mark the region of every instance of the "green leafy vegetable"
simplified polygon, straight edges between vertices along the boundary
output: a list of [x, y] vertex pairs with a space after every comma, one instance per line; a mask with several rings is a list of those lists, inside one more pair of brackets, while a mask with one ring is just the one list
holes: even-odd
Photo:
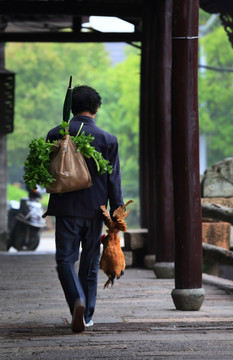
[[36, 189], [36, 184], [40, 185], [45, 188], [50, 186], [55, 180], [49, 172], [50, 158], [51, 151], [53, 146], [53, 144], [49, 142], [45, 142], [45, 141], [42, 137], [38, 139], [33, 139], [29, 146], [30, 151], [24, 164], [25, 168], [24, 180], [29, 189], [33, 190]]
[[[51, 155], [54, 143], [46, 142], [42, 137], [38, 139], [33, 139], [29, 146], [30, 151], [25, 162], [25, 169], [24, 180], [26, 185], [32, 190], [36, 188], [36, 184], [46, 188], [50, 186], [55, 180], [52, 176], [49, 171]], [[82, 127], [81, 126], [76, 136], [71, 136], [72, 141], [74, 142], [77, 148], [77, 151], [80, 151], [84, 157], [88, 158], [92, 158], [95, 162], [97, 168], [97, 172], [102, 175], [106, 172], [111, 175], [113, 169], [108, 160], [104, 159], [101, 153], [95, 150], [95, 148], [90, 143], [95, 139], [91, 134], [85, 135], [84, 131], [80, 134]], [[69, 134], [68, 130], [68, 123], [63, 121], [61, 125], [60, 133], [63, 137], [65, 134]]]
[[108, 160], [104, 159], [101, 153], [97, 151], [96, 151], [94, 147], [90, 145], [91, 143], [94, 139], [94, 137], [90, 135], [90, 134], [86, 136], [84, 130], [79, 136], [71, 137], [75, 144], [77, 148], [77, 151], [79, 151], [87, 158], [93, 158], [96, 164], [97, 170], [98, 173], [102, 175], [106, 172], [109, 174], [111, 174], [113, 170]]

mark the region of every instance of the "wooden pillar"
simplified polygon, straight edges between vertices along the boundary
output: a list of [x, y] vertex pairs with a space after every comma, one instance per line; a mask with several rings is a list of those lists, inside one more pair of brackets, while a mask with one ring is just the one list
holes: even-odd
[[158, 3], [157, 14], [158, 23], [157, 28], [157, 38], [156, 69], [155, 83], [156, 93], [155, 101], [156, 123], [155, 144], [156, 142], [156, 210], [157, 217], [156, 238], [156, 263], [154, 269], [156, 276], [165, 278], [174, 277], [174, 244], [175, 240], [174, 227], [174, 213], [173, 190], [172, 157], [171, 111], [171, 85], [172, 63], [172, 0], [166, 0]]
[[[8, 234], [7, 223], [7, 136], [0, 133], [0, 190], [1, 195], [0, 198], [0, 215], [1, 213], [0, 220], [0, 251], [7, 251], [7, 238]], [[0, 68], [4, 69], [5, 65], [5, 53], [4, 51], [5, 47], [5, 43], [0, 43]], [[1, 18], [0, 20], [0, 32], [1, 30]]]
[[160, 274], [165, 270], [167, 274], [167, 268], [160, 269], [166, 264], [174, 261], [174, 220], [173, 197], [172, 164], [171, 137], [171, 66], [172, 58], [171, 54], [172, 42], [172, 0], [166, 0], [156, 4], [152, 1], [147, 2], [144, 15], [141, 69], [141, 108], [140, 131], [140, 184], [142, 227], [148, 228], [149, 232], [147, 248], [147, 255], [156, 254], [157, 266]]
[[155, 90], [153, 84], [155, 80], [155, 63], [153, 60], [155, 59], [156, 43], [156, 34], [155, 30], [156, 20], [156, 10], [153, 6], [152, 2], [148, 1], [145, 5], [143, 17], [143, 36], [142, 43], [141, 66], [140, 102], [140, 148], [139, 152], [140, 174], [140, 188], [141, 228], [148, 228], [147, 254], [151, 255], [155, 254], [156, 213], [155, 199], [156, 185], [155, 180], [156, 176], [155, 163], [155, 143], [154, 139], [155, 129], [155, 106], [154, 102], [155, 94]]
[[173, 300], [177, 309], [182, 310], [199, 310], [204, 299], [204, 290], [201, 288], [202, 284], [202, 225], [200, 195], [199, 164], [199, 137], [198, 114], [197, 62], [198, 58], [198, 23], [199, 5], [198, 0], [173, 0], [173, 53], [172, 94], [173, 162], [174, 192], [175, 218], [175, 288], [172, 293]]

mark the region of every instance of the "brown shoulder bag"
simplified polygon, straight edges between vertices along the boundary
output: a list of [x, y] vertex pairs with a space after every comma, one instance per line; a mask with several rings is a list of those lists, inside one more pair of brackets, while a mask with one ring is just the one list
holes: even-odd
[[71, 140], [70, 135], [66, 134], [61, 140], [59, 140], [54, 144], [52, 157], [50, 165], [50, 172], [55, 180], [46, 190], [49, 193], [62, 193], [75, 191], [83, 189], [89, 188], [92, 184], [91, 176], [87, 166], [86, 161], [83, 155], [77, 149], [73, 141]]

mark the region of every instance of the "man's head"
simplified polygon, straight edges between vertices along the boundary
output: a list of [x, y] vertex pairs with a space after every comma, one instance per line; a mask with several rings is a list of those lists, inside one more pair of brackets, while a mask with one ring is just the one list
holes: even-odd
[[93, 115], [96, 113], [98, 109], [101, 105], [101, 98], [98, 92], [94, 89], [88, 86], [84, 85], [80, 86], [76, 86], [73, 88], [72, 95], [72, 113], [75, 115], [84, 112], [88, 112]]

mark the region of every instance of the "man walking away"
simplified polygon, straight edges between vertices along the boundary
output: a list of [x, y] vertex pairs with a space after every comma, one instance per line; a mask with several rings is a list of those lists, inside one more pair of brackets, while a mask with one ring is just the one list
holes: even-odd
[[[106, 173], [102, 175], [97, 174], [96, 166], [93, 159], [87, 159], [87, 163], [92, 179], [92, 186], [87, 189], [60, 194], [51, 194], [48, 206], [48, 215], [52, 215], [56, 217], [56, 232], [55, 230], [57, 272], [62, 287], [72, 316], [72, 322], [71, 327], [74, 332], [81, 332], [87, 327], [93, 325], [92, 319], [95, 308], [97, 292], [97, 279], [99, 266], [100, 248], [100, 238], [102, 231], [103, 221], [100, 206], [109, 204], [111, 216], [115, 209], [123, 205], [119, 156], [118, 151], [118, 142], [116, 137], [96, 126], [95, 120], [95, 116], [101, 104], [101, 98], [98, 92], [89, 86], [77, 86], [73, 88], [72, 99], [72, 112], [74, 116], [69, 123], [69, 132], [72, 137], [76, 135], [82, 123], [84, 124], [82, 130], [86, 135], [91, 134], [94, 138], [93, 145], [113, 167], [113, 171], [111, 175]], [[48, 131], [47, 139], [51, 142], [62, 137], [59, 133], [60, 125]], [[78, 275], [75, 270], [75, 264], [80, 256]], [[82, 247], [81, 256], [79, 250], [81, 245]]]

